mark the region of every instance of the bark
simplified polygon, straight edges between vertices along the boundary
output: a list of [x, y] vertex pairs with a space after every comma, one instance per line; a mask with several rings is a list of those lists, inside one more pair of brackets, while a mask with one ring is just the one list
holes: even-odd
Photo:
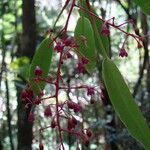
[[23, 0], [22, 8], [23, 10], [23, 21], [22, 19], [23, 25], [23, 33], [21, 41], [21, 56], [26, 56], [30, 58], [32, 58], [34, 54], [36, 46], [36, 25], [35, 14], [35, 10], [34, 6], [35, 2], [34, 0]]
[[[22, 8], [23, 10], [23, 21], [22, 19], [23, 25], [23, 33], [20, 46], [22, 47], [17, 49], [20, 49], [18, 50], [19, 56], [26, 56], [30, 58], [32, 58], [34, 54], [36, 45], [36, 29], [35, 10], [35, 6], [34, 8], [35, 1], [33, 0], [23, 0]], [[17, 107], [18, 115], [18, 150], [31, 150], [32, 148], [32, 144], [33, 134], [32, 130], [33, 124], [28, 122], [28, 117], [30, 110], [30, 108], [26, 109], [25, 108], [21, 101], [20, 96], [22, 89], [21, 90], [19, 86], [18, 88], [16, 83], [18, 102], [18, 109]], [[19, 81], [20, 83], [25, 85], [26, 83], [22, 81]]]

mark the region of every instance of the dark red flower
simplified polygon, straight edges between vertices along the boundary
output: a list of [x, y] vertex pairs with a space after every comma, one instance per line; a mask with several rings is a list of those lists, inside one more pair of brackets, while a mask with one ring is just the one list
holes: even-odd
[[75, 125], [72, 119], [73, 118], [68, 118], [68, 130], [71, 130], [75, 128]]
[[102, 35], [106, 36], [110, 35], [110, 31], [106, 25], [103, 25], [103, 27], [101, 31]]
[[74, 102], [70, 101], [67, 101], [67, 104], [68, 108], [73, 109], [74, 107]]
[[74, 112], [76, 113], [81, 112], [82, 108], [80, 105], [75, 103], [74, 108]]
[[35, 76], [41, 76], [43, 72], [41, 68], [38, 66], [37, 65], [34, 71]]
[[28, 88], [24, 90], [23, 90], [21, 94], [21, 98], [23, 103], [25, 104], [31, 102], [33, 97], [33, 90], [29, 88]]
[[91, 96], [95, 94], [95, 91], [93, 87], [88, 87], [87, 90], [87, 95], [90, 95]]
[[68, 108], [75, 110], [73, 111], [76, 112], [76, 113], [81, 111], [82, 107], [78, 104], [72, 101], [69, 101], [67, 102]]
[[33, 104], [38, 105], [41, 103], [40, 97], [39, 99], [38, 97], [34, 99], [36, 100], [33, 101]]
[[86, 130], [86, 135], [89, 137], [91, 137], [93, 133], [91, 133], [93, 132], [89, 129]]
[[65, 38], [63, 42], [65, 46], [70, 46], [71, 47], [74, 42], [73, 38], [71, 37], [67, 37], [66, 40]]
[[72, 122], [76, 125], [77, 125], [77, 121], [73, 116], [72, 118]]
[[21, 98], [22, 100], [26, 100], [28, 98], [28, 94], [26, 90], [23, 90], [21, 94]]
[[44, 116], [47, 117], [51, 117], [52, 116], [52, 112], [50, 106], [47, 106], [47, 107], [44, 112]]
[[128, 54], [124, 48], [121, 48], [120, 51], [119, 56], [122, 57], [127, 57], [128, 55]]
[[55, 48], [54, 48], [57, 52], [58, 53], [63, 51], [65, 45], [61, 42], [57, 42]]

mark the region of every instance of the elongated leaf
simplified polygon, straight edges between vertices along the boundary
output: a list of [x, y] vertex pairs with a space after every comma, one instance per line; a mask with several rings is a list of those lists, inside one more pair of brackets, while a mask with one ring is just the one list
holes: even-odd
[[[95, 43], [97, 51], [102, 55], [103, 55], [102, 49], [104, 49], [104, 52], [105, 50], [107, 54], [109, 57], [109, 53], [110, 47], [109, 40], [107, 36], [103, 36], [101, 33], [103, 22], [99, 19], [94, 16], [93, 17], [95, 21], [96, 25], [96, 26], [98, 33], [99, 36], [97, 38], [96, 32], [95, 34], [95, 30], [94, 33]], [[86, 10], [79, 10], [80, 17], [81, 16], [83, 16], [89, 19], [91, 23], [93, 30], [94, 30], [94, 25], [91, 18], [90, 14], [88, 12], [88, 8], [86, 4], [86, 1], [84, 0], [80, 1], [79, 2], [79, 6], [83, 7]], [[97, 15], [93, 7], [92, 11], [93, 10], [92, 12], [96, 15]]]
[[74, 35], [75, 33], [75, 37], [78, 47], [79, 45], [79, 50], [84, 56], [88, 58], [90, 62], [86, 65], [86, 68], [89, 73], [92, 73], [95, 67], [96, 62], [95, 47], [94, 35], [92, 27], [90, 22], [87, 18], [83, 17], [80, 17], [78, 20], [75, 30]]
[[47, 38], [43, 40], [37, 49], [30, 66], [29, 73], [29, 79], [31, 82], [32, 87], [35, 93], [38, 94], [39, 94], [40, 90], [43, 90], [45, 86], [45, 83], [43, 82], [41, 82], [37, 84], [34, 83], [36, 82], [33, 82], [33, 78], [35, 77], [34, 71], [37, 65], [38, 66], [42, 69], [43, 72], [42, 77], [43, 78], [47, 77], [50, 67], [52, 55], [53, 47], [52, 45], [50, 48], [48, 47], [51, 41], [51, 39], [49, 38]]
[[106, 58], [103, 62], [103, 78], [111, 101], [115, 109], [115, 110], [122, 121], [126, 126], [133, 137], [140, 141], [140, 142], [144, 144], [144, 146], [148, 149], [150, 149], [150, 130], [147, 125], [144, 118], [141, 113], [130, 92], [121, 74], [116, 66], [111, 60], [107, 59]]
[[150, 0], [133, 0], [140, 8], [141, 6], [142, 11], [149, 15], [150, 15]]

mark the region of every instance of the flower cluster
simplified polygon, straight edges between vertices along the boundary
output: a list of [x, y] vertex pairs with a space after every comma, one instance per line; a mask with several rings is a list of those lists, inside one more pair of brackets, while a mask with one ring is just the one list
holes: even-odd
[[[61, 83], [61, 68], [63, 64], [62, 62], [66, 61], [67, 59], [71, 59], [75, 56], [71, 55], [73, 54], [72, 50], [76, 48], [77, 48], [76, 43], [74, 38], [72, 37], [67, 36], [66, 38], [62, 39], [58, 39], [54, 40], [55, 44], [54, 50], [56, 51], [57, 55], [60, 55], [59, 60], [58, 67], [56, 73], [56, 78], [52, 80], [51, 76], [44, 78], [42, 76], [44, 72], [45, 71], [40, 68], [40, 66], [36, 66], [34, 72], [34, 77], [31, 84], [30, 81], [27, 87], [27, 88], [23, 90], [21, 95], [22, 101], [25, 105], [25, 107], [31, 107], [31, 110], [28, 117], [28, 121], [33, 123], [36, 119], [36, 117], [32, 108], [38, 107], [38, 105], [42, 103], [48, 99], [55, 99], [55, 104], [50, 104], [46, 106], [43, 112], [43, 117], [51, 119], [51, 124], [47, 127], [53, 129], [54, 129], [58, 130], [60, 143], [61, 144], [60, 149], [62, 148], [64, 150], [63, 139], [63, 132], [66, 132], [73, 135], [78, 138], [77, 139], [77, 149], [79, 150], [79, 144], [78, 139], [82, 139], [81, 140], [85, 146], [88, 146], [92, 137], [93, 134], [91, 129], [86, 129], [80, 128], [82, 129], [78, 128], [81, 127], [81, 120], [79, 121], [76, 117], [76, 116], [80, 116], [79, 114], [81, 113], [83, 109], [81, 105], [82, 101], [81, 103], [74, 102], [73, 100], [67, 100], [62, 103], [59, 99], [58, 97], [59, 93], [59, 90], [68, 89], [69, 91], [73, 88], [77, 90], [81, 88], [86, 90], [85, 91], [87, 92], [87, 96], [88, 96], [92, 97], [95, 93], [95, 91], [94, 87], [84, 85], [74, 87], [75, 86], [68, 87], [63, 84], [62, 86]], [[41, 81], [51, 85], [55, 86], [55, 90], [53, 95], [51, 96], [46, 97], [46, 96], [42, 90], [37, 94], [34, 90], [33, 85], [33, 80], [37, 87], [40, 87], [40, 83]], [[85, 56], [81, 56], [78, 61], [77, 68], [77, 73], [82, 73], [84, 74], [86, 69], [86, 65], [90, 62], [89, 61]], [[40, 139], [39, 144], [39, 150], [43, 150], [44, 146]], [[43, 131], [47, 129], [48, 128], [44, 127], [40, 129], [39, 130], [41, 135]], [[61, 124], [62, 117], [66, 122], [66, 126]], [[94, 102], [92, 99], [90, 102], [92, 105]]]

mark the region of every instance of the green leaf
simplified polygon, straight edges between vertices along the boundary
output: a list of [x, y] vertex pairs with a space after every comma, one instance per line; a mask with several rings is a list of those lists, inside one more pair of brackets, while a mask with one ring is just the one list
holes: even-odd
[[[107, 54], [109, 57], [109, 53], [110, 47], [109, 40], [107, 36], [103, 36], [101, 33], [103, 22], [101, 20], [94, 16], [93, 17], [94, 20], [96, 25], [96, 29], [94, 30], [95, 27], [93, 21], [92, 23], [92, 19], [90, 15], [89, 13], [88, 15], [88, 8], [86, 4], [86, 1], [85, 0], [79, 1], [79, 6], [83, 7], [86, 11], [82, 10], [79, 10], [80, 17], [81, 16], [83, 16], [89, 19], [91, 23], [92, 27], [94, 31], [94, 35], [96, 48], [98, 52], [102, 55], [103, 55], [103, 49]], [[95, 8], [92, 8], [92, 12], [96, 15], [97, 15], [94, 9]], [[99, 31], [98, 32], [98, 33], [95, 32]]]
[[42, 82], [38, 83], [38, 84], [33, 81], [34, 76], [35, 78], [34, 71], [37, 65], [38, 66], [42, 69], [43, 72], [42, 77], [42, 78], [46, 78], [48, 75], [48, 74], [50, 67], [52, 56], [53, 48], [52, 44], [50, 48], [49, 47], [50, 42], [51, 44], [51, 39], [49, 38], [47, 38], [43, 40], [37, 49], [30, 66], [29, 73], [29, 79], [34, 92], [38, 95], [40, 91], [44, 89], [46, 83], [44, 82]]
[[139, 8], [140, 6], [144, 13], [145, 13], [149, 15], [150, 15], [150, 0], [132, 0], [139, 6]]
[[126, 126], [133, 137], [140, 141], [147, 149], [150, 149], [150, 130], [147, 125], [144, 118], [141, 113], [130, 92], [128, 87], [125, 82], [121, 74], [115, 64], [109, 59], [105, 59], [103, 62], [103, 68], [102, 72], [105, 85], [109, 95], [111, 101], [115, 109], [115, 110], [122, 121]]
[[78, 20], [75, 30], [74, 34], [77, 44], [79, 47], [79, 52], [87, 58], [89, 59], [89, 63], [86, 66], [87, 71], [90, 73], [92, 73], [95, 67], [96, 62], [95, 47], [94, 35], [92, 27], [90, 22], [87, 18], [83, 17], [80, 17]]

